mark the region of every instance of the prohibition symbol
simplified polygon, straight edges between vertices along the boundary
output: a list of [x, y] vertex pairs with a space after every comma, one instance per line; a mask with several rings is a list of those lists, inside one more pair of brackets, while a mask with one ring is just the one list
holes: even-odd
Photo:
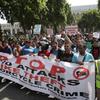
[[73, 75], [76, 79], [81, 80], [82, 80], [86, 79], [89, 75], [89, 70], [87, 68], [81, 67], [76, 68], [73, 72]]

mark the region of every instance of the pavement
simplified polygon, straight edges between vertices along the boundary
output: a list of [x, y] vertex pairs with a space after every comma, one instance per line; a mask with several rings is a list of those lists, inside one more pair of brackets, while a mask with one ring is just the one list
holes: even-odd
[[22, 86], [13, 82], [8, 81], [3, 83], [0, 82], [0, 100], [57, 100], [56, 98], [52, 99], [49, 99], [48, 96], [48, 95], [34, 91], [32, 91], [26, 88], [22, 89], [21, 88]]

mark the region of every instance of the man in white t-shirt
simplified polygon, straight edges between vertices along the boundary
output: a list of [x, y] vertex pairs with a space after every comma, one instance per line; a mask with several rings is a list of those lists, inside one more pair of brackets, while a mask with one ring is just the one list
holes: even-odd
[[86, 62], [94, 61], [94, 58], [92, 54], [86, 51], [86, 44], [84, 43], [80, 43], [78, 47], [79, 53], [78, 52], [76, 62], [79, 64], [84, 64], [82, 63]]

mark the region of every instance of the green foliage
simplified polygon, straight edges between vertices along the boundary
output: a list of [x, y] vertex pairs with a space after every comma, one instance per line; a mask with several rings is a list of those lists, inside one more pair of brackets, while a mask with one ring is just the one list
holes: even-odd
[[15, 21], [19, 21], [20, 22], [22, 27], [24, 28], [22, 29], [30, 29], [32, 25], [36, 22], [36, 23], [40, 21], [38, 21], [39, 19], [39, 14], [42, 10], [46, 8], [46, 0], [2, 0], [2, 2], [0, 4], [1, 4], [0, 7], [1, 5], [1, 10], [5, 15], [8, 21], [12, 23]]
[[71, 23], [71, 19], [72, 21], [71, 17], [72, 19], [71, 9], [67, 2], [65, 1], [67, 0], [48, 0], [47, 3], [48, 12], [47, 15], [48, 20], [48, 24], [50, 24], [54, 26], [55, 31], [57, 31], [57, 27], [59, 26], [63, 26], [67, 24], [68, 22], [68, 24]]
[[87, 32], [96, 31], [100, 30], [99, 28], [100, 22], [100, 12], [97, 10], [90, 10], [88, 11], [83, 13], [82, 17], [81, 18], [78, 23], [78, 25], [82, 32]]
[[13, 24], [13, 22], [17, 21], [20, 22], [21, 25], [25, 32], [26, 30], [32, 28], [30, 27], [35, 25], [33, 24], [39, 24], [37, 23], [44, 25], [42, 26], [52, 25], [56, 28], [60, 25], [62, 26], [67, 24], [68, 22], [68, 24], [72, 23], [73, 18], [71, 13], [71, 9], [67, 2], [65, 1], [67, 0], [0, 0], [0, 9], [5, 15], [8, 21], [9, 22]]
[[60, 1], [56, 0], [48, 0], [47, 4], [48, 10], [48, 21], [52, 24], [60, 25], [59, 24], [59, 23], [63, 23], [65, 19], [65, 17], [64, 12], [65, 14], [64, 10], [65, 4], [63, 1], [65, 0], [58, 0]]
[[74, 18], [71, 11], [71, 8], [67, 2], [65, 6], [65, 10], [66, 18], [67, 18], [65, 22], [68, 24], [72, 24], [74, 20]]
[[98, 8], [100, 11], [100, 0], [98, 0]]

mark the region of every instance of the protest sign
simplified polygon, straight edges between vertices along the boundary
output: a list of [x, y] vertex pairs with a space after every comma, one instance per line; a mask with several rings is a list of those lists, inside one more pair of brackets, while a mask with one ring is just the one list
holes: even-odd
[[47, 31], [48, 36], [49, 35], [53, 35], [53, 29], [52, 28], [48, 28]]
[[80, 65], [72, 63], [64, 62], [59, 62], [51, 61], [47, 59], [43, 59], [42, 57], [36, 56], [30, 56], [26, 55], [28, 56], [19, 56], [21, 57], [5, 60], [0, 61], [0, 76], [6, 78], [15, 82], [28, 88], [32, 90], [41, 92], [52, 95], [62, 100], [94, 100], [95, 98], [95, 64], [91, 62], [92, 63], [85, 63], [84, 65]]
[[93, 37], [99, 39], [100, 37], [100, 32], [94, 32], [93, 35]]
[[34, 26], [34, 32], [33, 30], [34, 33], [32, 34], [40, 34], [41, 30], [41, 26], [42, 25], [38, 24]]
[[78, 30], [78, 26], [76, 25], [72, 25], [70, 26], [66, 26], [66, 28], [65, 29], [67, 34], [70, 35], [74, 35], [79, 34]]

